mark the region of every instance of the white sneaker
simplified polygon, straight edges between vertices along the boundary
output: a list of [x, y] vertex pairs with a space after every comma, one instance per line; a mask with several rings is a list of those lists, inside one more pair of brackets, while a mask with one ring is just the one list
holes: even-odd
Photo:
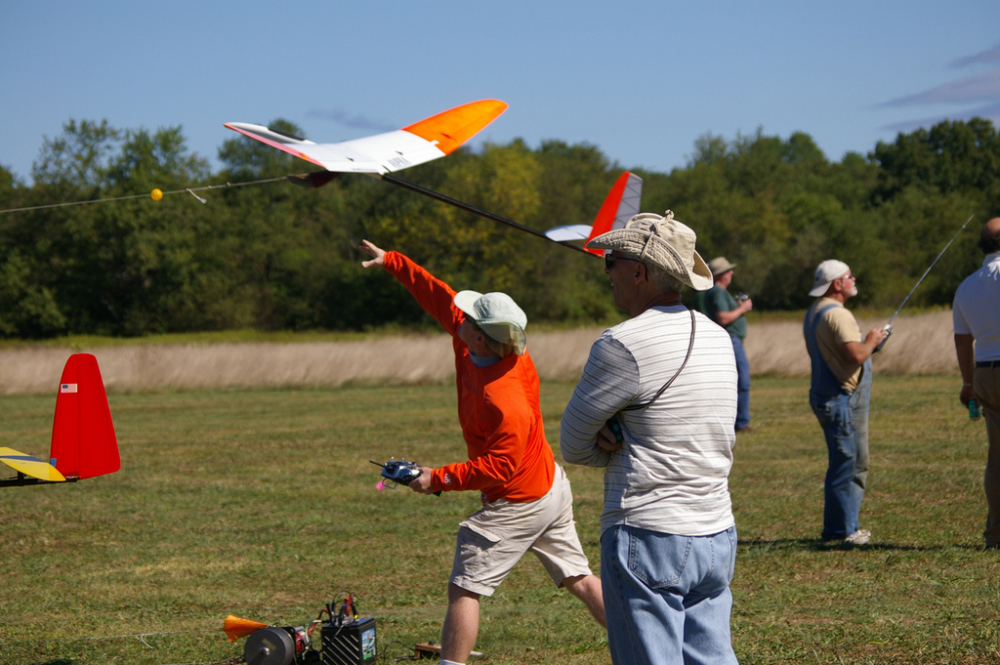
[[871, 539], [871, 532], [868, 530], [860, 529], [843, 539], [843, 543], [858, 546], [865, 545], [869, 543]]

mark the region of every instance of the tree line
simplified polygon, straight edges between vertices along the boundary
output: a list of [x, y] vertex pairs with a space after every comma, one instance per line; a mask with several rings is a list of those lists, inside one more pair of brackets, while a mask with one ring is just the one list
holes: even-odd
[[[210, 190], [203, 205], [188, 194], [32, 210], [0, 214], [0, 337], [41, 338], [64, 334], [141, 335], [156, 333], [255, 328], [266, 330], [359, 330], [393, 324], [407, 326], [427, 324], [422, 312], [387, 274], [362, 269], [356, 248], [362, 237], [409, 255], [456, 288], [510, 292], [533, 321], [592, 323], [616, 317], [600, 261], [365, 176], [350, 173], [319, 188], [297, 187], [287, 181]], [[707, 260], [720, 254], [739, 265], [732, 287], [752, 294], [756, 309], [802, 309], [808, 305], [814, 267], [827, 257], [844, 260], [859, 278], [858, 303], [876, 308], [897, 305], [963, 222], [974, 213], [980, 222], [1000, 214], [1000, 138], [989, 120], [947, 121], [878, 144], [866, 155], [847, 153], [840, 162], [829, 161], [808, 134], [798, 132], [785, 139], [760, 132], [730, 140], [708, 134], [696, 140], [689, 163], [668, 173], [631, 169], [644, 179], [642, 210], [661, 213], [668, 208], [699, 234], [699, 251]], [[239, 136], [226, 140], [217, 152], [222, 168], [213, 174], [206, 159], [188, 152], [181, 127], [119, 130], [103, 122], [70, 120], [57, 138], [44, 140], [28, 186], [0, 165], [0, 210], [208, 186], [244, 183], [312, 170], [307, 163]], [[467, 149], [400, 174], [406, 179], [540, 230], [563, 224], [590, 223], [622, 167], [592, 145], [549, 140], [533, 149], [517, 138], [507, 144], [487, 144], [478, 152]], [[961, 280], [982, 262], [974, 244], [980, 223], [972, 223], [910, 300], [916, 305], [948, 304]], [[302, 137], [301, 128], [281, 119], [270, 126]]]

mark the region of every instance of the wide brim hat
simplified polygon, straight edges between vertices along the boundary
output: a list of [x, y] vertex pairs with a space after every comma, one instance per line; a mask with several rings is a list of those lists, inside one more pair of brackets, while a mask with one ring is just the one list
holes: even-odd
[[704, 291], [713, 287], [714, 282], [711, 270], [695, 249], [697, 237], [692, 229], [673, 218], [673, 211], [667, 210], [664, 216], [651, 213], [642, 213], [629, 218], [624, 227], [599, 235], [586, 244], [586, 248], [613, 250], [619, 251], [631, 258], [656, 266], [697, 291]]
[[526, 336], [524, 330], [527, 324], [527, 316], [509, 295], [499, 292], [483, 294], [475, 291], [467, 290], [456, 293], [453, 300], [454, 305], [470, 318], [491, 338], [499, 342], [511, 344], [517, 356], [523, 354], [526, 344]]
[[825, 260], [817, 268], [814, 275], [814, 286], [809, 295], [815, 297], [823, 296], [829, 288], [833, 281], [841, 277], [850, 271], [849, 266], [844, 262], [837, 260]]
[[713, 276], [717, 276], [734, 269], [738, 265], [730, 263], [725, 257], [717, 257], [709, 261], [707, 264]]

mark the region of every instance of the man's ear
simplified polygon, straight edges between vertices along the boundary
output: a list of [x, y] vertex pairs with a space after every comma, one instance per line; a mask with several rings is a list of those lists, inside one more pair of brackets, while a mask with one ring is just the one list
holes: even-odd
[[640, 262], [635, 262], [636, 269], [635, 276], [636, 281], [648, 281], [648, 268], [644, 263]]

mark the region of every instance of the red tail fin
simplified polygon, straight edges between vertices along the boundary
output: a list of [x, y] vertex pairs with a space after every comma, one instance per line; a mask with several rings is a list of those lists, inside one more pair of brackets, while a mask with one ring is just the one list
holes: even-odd
[[103, 382], [96, 358], [89, 354], [74, 354], [68, 359], [61, 378], [55, 413], [50, 457], [55, 459], [54, 465], [66, 477], [86, 478], [117, 472], [120, 467], [119, 451]]
[[[640, 212], [642, 180], [639, 176], [626, 171], [617, 180], [609, 192], [596, 217], [589, 236], [587, 242], [596, 237], [613, 229], [622, 227], [629, 218]], [[601, 256], [605, 250], [593, 249], [588, 249], [588, 251]]]

